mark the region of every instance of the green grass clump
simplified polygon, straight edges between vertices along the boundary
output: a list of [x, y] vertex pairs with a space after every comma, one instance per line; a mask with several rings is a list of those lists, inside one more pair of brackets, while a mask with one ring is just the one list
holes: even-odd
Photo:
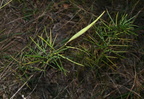
[[118, 66], [117, 65], [116, 63], [120, 60], [118, 59], [124, 58], [124, 54], [127, 53], [127, 50], [131, 43], [133, 39], [130, 37], [133, 35], [137, 35], [135, 34], [137, 33], [133, 32], [135, 25], [133, 24], [134, 18], [134, 17], [129, 19], [127, 15], [125, 14], [120, 17], [120, 15], [118, 14], [116, 14], [115, 19], [107, 12], [108, 15], [110, 19], [110, 22], [102, 21], [101, 22], [101, 23], [97, 25], [93, 28], [95, 32], [88, 35], [85, 40], [88, 42], [84, 44], [84, 43], [80, 45], [80, 46], [85, 53], [79, 53], [79, 56], [77, 56], [82, 58], [79, 60], [83, 60], [83, 63], [87, 66], [95, 68], [96, 67], [101, 68], [99, 67], [107, 66], [112, 69], [113, 69]]
[[[57, 68], [61, 71], [65, 73], [66, 71], [63, 67], [61, 61], [61, 55], [60, 55], [63, 51], [67, 49], [67, 48], [60, 49], [56, 49], [55, 46], [56, 46], [55, 43], [56, 38], [53, 39], [51, 33], [49, 34], [51, 35], [47, 35], [47, 33], [45, 30], [45, 36], [41, 35], [40, 37], [39, 35], [37, 39], [33, 39], [31, 36], [32, 43], [28, 46], [25, 49], [23, 54], [22, 52], [21, 58], [21, 62], [19, 62], [19, 67], [23, 72], [27, 74], [39, 71], [45, 71], [48, 66], [49, 66], [56, 69]], [[27, 73], [28, 72], [30, 73]]]
[[28, 76], [38, 72], [44, 72], [49, 68], [51, 67], [66, 74], [67, 70], [63, 67], [62, 63], [66, 60], [70, 62], [80, 66], [84, 66], [83, 64], [77, 63], [77, 62], [70, 59], [69, 56], [65, 55], [64, 54], [65, 51], [69, 49], [75, 49], [80, 50], [75, 47], [68, 46], [67, 44], [76, 39], [83, 34], [91, 27], [97, 22], [104, 13], [104, 11], [97, 19], [87, 26], [78, 32], [73, 36], [64, 44], [61, 46], [59, 46], [55, 43], [57, 38], [55, 37], [54, 39], [51, 32], [49, 34], [46, 30], [46, 28], [45, 27], [42, 35], [35, 38], [35, 39], [31, 37], [30, 38], [32, 42], [23, 50], [19, 58], [20, 60], [13, 58], [19, 65], [19, 69], [18, 69], [22, 76]]

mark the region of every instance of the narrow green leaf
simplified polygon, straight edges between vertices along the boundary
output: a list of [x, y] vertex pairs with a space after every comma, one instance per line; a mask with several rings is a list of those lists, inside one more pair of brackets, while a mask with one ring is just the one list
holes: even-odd
[[62, 58], [67, 60], [75, 64], [80, 66], [84, 66], [84, 65], [76, 62], [66, 57], [64, 57], [64, 56], [59, 54], [60, 58], [61, 56]]
[[1, 7], [0, 5], [0, 9], [1, 9], [13, 1], [14, 0], [11, 0], [9, 1], [3, 5]]
[[78, 32], [73, 36], [71, 37], [67, 43], [65, 43], [65, 45], [73, 40], [77, 38], [83, 34], [91, 27], [100, 19], [105, 12], [105, 10], [97, 19], [87, 26]]
[[45, 53], [45, 49], [42, 48], [38, 43], [34, 41], [34, 39], [30, 37], [30, 38], [35, 45], [36, 45], [38, 49], [44, 53]]

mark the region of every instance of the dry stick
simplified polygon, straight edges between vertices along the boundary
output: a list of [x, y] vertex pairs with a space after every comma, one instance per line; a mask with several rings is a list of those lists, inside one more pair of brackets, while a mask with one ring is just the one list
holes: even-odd
[[10, 66], [14, 61], [14, 60], [10, 62], [3, 71], [0, 75], [0, 80], [2, 80], [2, 79], [6, 74], [10, 68], [12, 66]]
[[[35, 90], [37, 88], [38, 84], [36, 84], [32, 91], [26, 96], [26, 98], [32, 94]], [[42, 74], [41, 74], [38, 80], [38, 82], [39, 82], [42, 76]]]
[[61, 90], [62, 91], [58, 93], [56, 97], [52, 98], [54, 99], [58, 98], [58, 96], [68, 88], [71, 83], [75, 81], [75, 79], [73, 80], [65, 87]]
[[9, 99], [13, 99], [16, 95], [27, 83], [33, 76], [32, 74], [25, 83], [14, 93], [16, 94], [12, 94], [14, 95]]
[[141, 1], [139, 0], [134, 4], [132, 11], [130, 13], [131, 16], [134, 11], [136, 7], [136, 5], [139, 5], [137, 4]]

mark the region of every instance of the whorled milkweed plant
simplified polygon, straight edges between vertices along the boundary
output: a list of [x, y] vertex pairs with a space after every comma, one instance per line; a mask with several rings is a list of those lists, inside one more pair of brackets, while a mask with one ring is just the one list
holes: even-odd
[[93, 27], [94, 32], [88, 35], [85, 39], [87, 43], [80, 44], [80, 48], [85, 51], [81, 52], [80, 51], [78, 57], [83, 61], [81, 62], [87, 66], [94, 68], [108, 67], [112, 69], [116, 68], [117, 66], [116, 62], [120, 60], [118, 59], [124, 58], [125, 53], [127, 53], [128, 49], [131, 45], [132, 40], [133, 41], [132, 37], [138, 35], [134, 32], [134, 28], [137, 27], [133, 24], [134, 20], [135, 17], [130, 18], [129, 19], [127, 14], [124, 14], [121, 16], [117, 13], [115, 17], [116, 18], [112, 18], [108, 11], [107, 13], [109, 17], [110, 21], [108, 22], [101, 20], [101, 22]]
[[66, 60], [80, 66], [84, 66], [84, 65], [72, 60], [73, 59], [68, 58], [67, 56], [63, 54], [68, 49], [75, 49], [79, 50], [78, 48], [67, 46], [68, 42], [69, 43], [83, 34], [91, 27], [97, 22], [104, 13], [104, 11], [97, 19], [87, 26], [81, 30], [73, 36], [62, 46], [58, 48], [57, 48], [55, 43], [56, 39], [56, 36], [54, 39], [51, 32], [49, 33], [48, 34], [45, 27], [43, 34], [34, 39], [35, 38], [30, 37], [30, 38], [32, 42], [25, 48], [20, 56], [20, 60], [18, 60], [14, 59], [19, 63], [19, 65], [18, 67], [22, 74], [20, 75], [24, 75], [27, 76], [32, 74], [37, 73], [37, 71], [43, 72], [46, 71], [47, 68], [51, 67], [61, 71], [64, 72], [65, 75], [67, 70], [63, 67], [62, 63], [65, 62], [62, 60]]

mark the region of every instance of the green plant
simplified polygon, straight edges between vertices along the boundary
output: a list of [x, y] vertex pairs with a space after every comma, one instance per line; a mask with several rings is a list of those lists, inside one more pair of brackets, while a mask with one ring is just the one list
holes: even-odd
[[[18, 63], [20, 63], [19, 65], [19, 69], [25, 73], [27, 74], [38, 71], [45, 71], [48, 66], [50, 66], [54, 68], [59, 68], [59, 70], [64, 72], [65, 74], [66, 70], [63, 67], [61, 63], [61, 58], [60, 54], [65, 50], [68, 48], [59, 49], [55, 49], [55, 42], [56, 38], [53, 39], [51, 33], [49, 34], [51, 35], [47, 35], [47, 31], [45, 31], [46, 36], [42, 35], [37, 37], [39, 38], [35, 39], [34, 40], [31, 36], [32, 43], [28, 46], [26, 48], [22, 54], [21, 58], [21, 62]], [[30, 73], [27, 73], [28, 72]]]
[[14, 0], [11, 0], [9, 1], [6, 3], [1, 5], [3, 6], [0, 6], [0, 9], [4, 8], [4, 7], [13, 1]]
[[18, 60], [14, 58], [19, 64], [19, 69], [22, 73], [22, 75], [26, 76], [30, 74], [32, 74], [38, 71], [45, 71], [47, 67], [48, 68], [51, 67], [61, 71], [65, 73], [65, 75], [67, 70], [65, 70], [62, 64], [64, 62], [61, 60], [67, 60], [75, 64], [82, 66], [85, 66], [72, 60], [63, 54], [67, 49], [75, 49], [79, 50], [79, 49], [75, 47], [67, 46], [67, 44], [71, 42], [73, 40], [77, 38], [83, 34], [91, 27], [97, 22], [104, 13], [104, 11], [96, 20], [89, 25], [84, 28], [77, 33], [73, 36], [62, 46], [58, 48], [56, 47], [57, 45], [55, 44], [56, 38], [57, 37], [53, 38], [51, 31], [49, 35], [48, 34], [45, 27], [43, 34], [37, 38], [33, 39], [31, 36], [30, 38], [32, 41], [32, 43], [27, 46], [23, 51], [24, 52], [20, 55], [20, 59], [22, 60]]
[[130, 41], [131, 43], [133, 39], [130, 37], [133, 35], [137, 35], [133, 32], [135, 25], [133, 25], [134, 17], [133, 17], [129, 19], [128, 20], [128, 16], [125, 14], [120, 17], [119, 16], [118, 12], [114, 20], [109, 13], [108, 11], [107, 13], [110, 19], [110, 22], [102, 21], [101, 19], [101, 23], [96, 26], [94, 26], [94, 31], [96, 31], [92, 34], [89, 34], [86, 38], [85, 40], [90, 43], [81, 44], [80, 46], [82, 50], [85, 50], [82, 52], [86, 52], [86, 54], [82, 54], [82, 53], [78, 56], [84, 61], [82, 62], [88, 66], [93, 67], [97, 67], [99, 68], [103, 66], [107, 65], [112, 69], [113, 69], [118, 66], [117, 65], [116, 63], [119, 59], [120, 58], [124, 58], [124, 56], [123, 54], [127, 52], [127, 48], [130, 47]]

